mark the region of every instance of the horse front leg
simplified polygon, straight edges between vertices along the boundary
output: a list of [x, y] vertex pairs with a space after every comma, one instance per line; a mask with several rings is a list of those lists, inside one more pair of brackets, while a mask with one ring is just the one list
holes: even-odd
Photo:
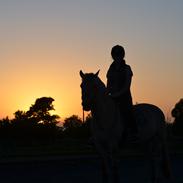
[[119, 168], [119, 161], [116, 159], [114, 159], [113, 162], [113, 177], [114, 183], [120, 183], [120, 179]]
[[107, 183], [109, 179], [108, 175], [109, 175], [107, 167], [106, 160], [104, 159], [102, 159], [101, 163], [102, 167], [101, 165], [102, 169], [102, 181], [103, 183]]
[[119, 161], [117, 159], [113, 159], [113, 158], [111, 155], [110, 157], [104, 158], [102, 161], [102, 171], [103, 183], [120, 183], [119, 165]]
[[96, 150], [98, 153], [101, 160], [101, 165], [102, 181], [104, 183], [112, 183], [111, 179], [112, 165], [112, 160], [110, 154], [107, 149], [103, 144], [95, 143], [95, 146]]

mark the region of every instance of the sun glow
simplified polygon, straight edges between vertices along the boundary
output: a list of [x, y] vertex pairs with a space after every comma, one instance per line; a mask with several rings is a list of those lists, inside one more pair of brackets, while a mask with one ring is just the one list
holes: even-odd
[[[1, 64], [0, 71], [0, 118], [8, 116], [13, 118], [13, 113], [18, 110], [26, 111], [34, 103], [36, 99], [45, 96], [54, 98], [55, 113], [60, 115], [61, 119], [74, 114], [82, 116], [81, 98], [79, 70], [83, 69], [83, 72], [97, 72], [100, 68], [100, 78], [106, 83], [106, 72], [112, 60], [110, 55], [111, 47], [117, 44], [121, 44], [125, 47], [126, 53], [126, 62], [131, 66], [134, 73], [132, 85], [133, 102], [146, 102], [155, 104], [164, 109], [166, 115], [169, 111], [182, 96], [183, 87], [182, 82], [182, 71], [183, 65], [182, 49], [183, 45], [182, 36], [183, 29], [182, 18], [182, 1], [171, 2], [167, 3], [143, 1], [135, 4], [121, 1], [114, 3], [107, 3], [101, 4], [97, 2], [88, 3], [84, 3], [80, 0], [71, 3], [66, 1], [45, 2], [41, 0], [39, 2], [35, 1], [27, 1], [24, 3], [17, 1], [13, 5], [7, 1], [0, 1], [0, 7], [3, 9], [0, 12], [1, 27], [0, 42], [0, 60]], [[99, 4], [105, 7], [102, 12]]]

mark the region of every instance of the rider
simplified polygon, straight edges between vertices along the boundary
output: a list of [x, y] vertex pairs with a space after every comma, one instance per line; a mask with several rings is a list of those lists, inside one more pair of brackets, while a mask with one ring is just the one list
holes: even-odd
[[130, 89], [133, 73], [130, 66], [126, 64], [125, 60], [124, 59], [125, 55], [125, 51], [123, 47], [119, 45], [117, 45], [113, 47], [111, 51], [111, 55], [113, 59], [113, 61], [108, 70], [107, 75], [107, 89], [108, 93], [114, 100], [119, 106], [120, 110], [120, 114], [124, 117], [124, 128], [124, 132], [125, 138], [130, 135], [134, 136], [135, 137], [137, 133], [137, 128], [135, 120], [133, 116], [133, 105], [131, 93]]

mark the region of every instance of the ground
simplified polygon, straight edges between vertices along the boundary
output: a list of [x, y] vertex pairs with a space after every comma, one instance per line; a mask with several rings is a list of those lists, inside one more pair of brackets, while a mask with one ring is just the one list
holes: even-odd
[[[75, 156], [65, 157], [61, 157], [46, 157], [42, 159], [24, 160], [20, 160], [12, 161], [14, 160], [4, 161], [0, 162], [0, 182], [3, 183], [57, 183], [101, 183], [100, 164], [99, 159], [95, 156]], [[149, 171], [148, 166], [145, 160], [141, 157], [122, 157], [120, 161], [120, 176], [121, 182], [126, 183], [139, 182], [143, 183], [147, 183], [149, 179]], [[182, 172], [183, 168], [183, 155], [171, 155], [171, 162], [173, 174], [173, 181], [162, 180], [161, 183], [183, 183], [183, 176]]]

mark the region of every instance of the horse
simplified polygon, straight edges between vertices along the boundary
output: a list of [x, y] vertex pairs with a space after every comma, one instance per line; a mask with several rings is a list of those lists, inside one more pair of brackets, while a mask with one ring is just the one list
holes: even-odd
[[[125, 128], [124, 123], [124, 117], [120, 115], [119, 107], [113, 99], [108, 95], [107, 90], [105, 85], [98, 76], [99, 72], [95, 73], [84, 73], [80, 70], [80, 74], [82, 81], [81, 86], [81, 93], [83, 110], [87, 111], [91, 111], [91, 113], [93, 120], [90, 127], [94, 146], [96, 150], [101, 158], [103, 167], [103, 182], [108, 183], [119, 183], [119, 171], [117, 155], [119, 152], [120, 144], [123, 137], [124, 132]], [[150, 104], [142, 103], [144, 104], [139, 104], [133, 106], [134, 114], [136, 121], [138, 129], [138, 143], [143, 145], [147, 147], [149, 156], [151, 160], [152, 174], [151, 178], [153, 183], [157, 183], [159, 179], [160, 164], [161, 162], [161, 167], [162, 173], [165, 177], [169, 178], [171, 174], [170, 169], [168, 151], [167, 153], [166, 135], [165, 122], [165, 118], [163, 112], [157, 106]]]

